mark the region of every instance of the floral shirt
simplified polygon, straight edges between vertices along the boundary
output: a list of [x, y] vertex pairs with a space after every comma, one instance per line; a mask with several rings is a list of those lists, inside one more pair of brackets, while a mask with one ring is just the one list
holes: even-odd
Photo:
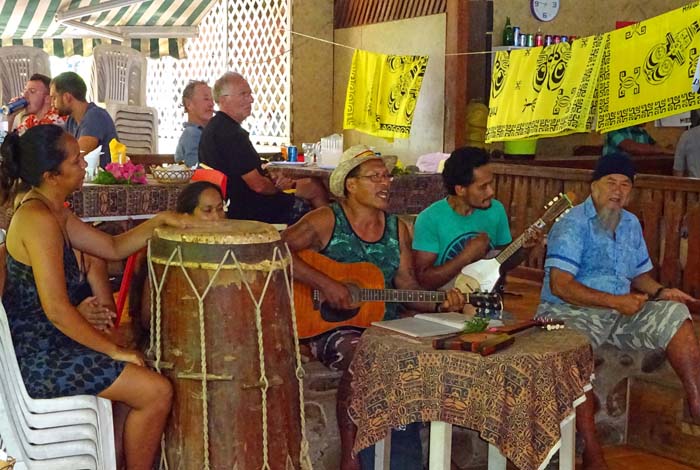
[[29, 129], [38, 125], [47, 124], [54, 124], [65, 128], [66, 117], [60, 116], [58, 112], [55, 108], [51, 107], [45, 116], [38, 120], [35, 114], [30, 114], [26, 116], [16, 128], [19, 135], [21, 135]]

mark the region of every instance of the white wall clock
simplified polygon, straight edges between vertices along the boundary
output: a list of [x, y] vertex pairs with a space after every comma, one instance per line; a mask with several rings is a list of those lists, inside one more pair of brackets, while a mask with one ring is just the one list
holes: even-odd
[[560, 0], [530, 0], [531, 12], [535, 18], [541, 21], [550, 21], [554, 19], [558, 13], [560, 5]]

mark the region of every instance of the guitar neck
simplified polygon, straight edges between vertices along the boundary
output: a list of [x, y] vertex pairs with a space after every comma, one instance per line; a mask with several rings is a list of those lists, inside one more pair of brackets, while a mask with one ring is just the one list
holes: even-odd
[[524, 240], [524, 233], [518, 237], [512, 242], [495, 257], [496, 261], [501, 265], [503, 264], [519, 250], [523, 246]]
[[439, 291], [425, 291], [411, 290], [389, 289], [372, 289], [362, 288], [357, 291], [358, 298], [354, 300], [361, 302], [373, 301], [409, 303], [414, 302], [434, 302], [432, 303], [443, 302], [446, 298], [446, 293]]
[[495, 258], [501, 265], [516, 253], [523, 245], [526, 239], [526, 235], [530, 229], [543, 229], [548, 225], [552, 223], [563, 213], [573, 206], [573, 202], [576, 196], [570, 192], [565, 194], [560, 194], [554, 198], [545, 206], [546, 212], [525, 231], [503, 250]]
[[523, 245], [525, 241], [528, 231], [535, 228], [544, 226], [544, 222], [542, 219], [538, 219], [535, 223], [531, 225], [528, 229], [513, 241], [495, 257], [496, 261], [501, 265], [514, 255]]

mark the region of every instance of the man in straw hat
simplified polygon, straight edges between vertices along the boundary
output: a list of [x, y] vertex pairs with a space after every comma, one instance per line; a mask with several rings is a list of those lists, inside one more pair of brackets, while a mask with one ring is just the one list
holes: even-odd
[[[588, 336], [594, 348], [610, 343], [621, 349], [636, 350], [641, 349], [662, 350], [684, 385], [692, 420], [700, 424], [700, 350], [686, 303], [696, 300], [680, 290], [663, 286], [650, 275], [653, 266], [649, 256], [639, 220], [624, 208], [630, 199], [635, 174], [634, 165], [625, 153], [605, 155], [600, 159], [594, 172], [590, 196], [555, 224], [549, 234], [543, 286], [537, 316], [559, 319]], [[577, 429], [585, 441], [584, 469], [607, 469], [595, 430], [593, 393], [589, 390], [586, 401], [577, 408]]]
[[[386, 288], [421, 289], [413, 274], [410, 234], [406, 224], [387, 212], [392, 169], [396, 162], [395, 157], [378, 157], [367, 146], [359, 145], [346, 150], [330, 178], [330, 191], [339, 200], [335, 204], [312, 211], [283, 233], [282, 237], [293, 252], [310, 249], [337, 261], [346, 263], [371, 262], [382, 270]], [[338, 389], [337, 416], [341, 436], [342, 454], [341, 469], [359, 468], [359, 459], [365, 464], [372, 461], [373, 455], [371, 448], [360, 453], [360, 459], [353, 457], [351, 452], [356, 430], [346, 411], [350, 401], [351, 374], [347, 371], [361, 332], [345, 328], [333, 331], [315, 339], [311, 344], [312, 354], [329, 367], [344, 372]], [[349, 290], [346, 286], [295, 257], [294, 279], [321, 291], [327, 301], [337, 308], [351, 308], [353, 304]], [[392, 469], [422, 469], [422, 455], [418, 432], [419, 425], [414, 423], [401, 432], [392, 432]], [[465, 304], [462, 295], [454, 289], [440, 308], [459, 312]], [[384, 320], [394, 319], [400, 316], [397, 304], [387, 304]], [[413, 310], [436, 311], [435, 303], [410, 305]]]

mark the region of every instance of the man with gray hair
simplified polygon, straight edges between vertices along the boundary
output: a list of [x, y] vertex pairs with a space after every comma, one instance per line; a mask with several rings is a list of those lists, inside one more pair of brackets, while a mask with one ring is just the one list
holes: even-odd
[[184, 161], [187, 166], [192, 167], [198, 164], [198, 149], [202, 131], [213, 115], [214, 105], [211, 89], [205, 81], [197, 81], [190, 81], [183, 91], [182, 103], [187, 113], [187, 121], [183, 125], [183, 131], [178, 142], [175, 153], [175, 157], [176, 161]]
[[[253, 95], [248, 83], [239, 73], [227, 72], [215, 82], [213, 93], [214, 100], [219, 106], [219, 110], [203, 130], [199, 148], [199, 161], [227, 175], [227, 194], [230, 198], [231, 205], [227, 213], [229, 218], [254, 220], [270, 223], [292, 224], [313, 207], [319, 207], [328, 204], [328, 196], [323, 186], [317, 179], [309, 178], [296, 180], [268, 175], [262, 167], [262, 162], [247, 133], [240, 125], [252, 113]], [[293, 189], [297, 190], [295, 195], [284, 192]]]
[[[664, 350], [669, 362], [683, 383], [692, 420], [700, 424], [700, 350], [686, 303], [696, 300], [680, 290], [663, 286], [650, 275], [652, 267], [639, 219], [624, 209], [630, 199], [635, 173], [632, 162], [626, 154], [618, 153], [601, 157], [594, 172], [590, 197], [574, 208], [553, 226], [548, 237], [548, 246], [541, 300], [536, 316], [564, 320], [567, 326], [579, 330], [589, 338], [594, 349], [606, 343], [628, 350]], [[577, 429], [585, 441], [583, 469], [607, 469], [595, 430], [593, 392], [588, 390], [585, 402], [577, 408]]]

